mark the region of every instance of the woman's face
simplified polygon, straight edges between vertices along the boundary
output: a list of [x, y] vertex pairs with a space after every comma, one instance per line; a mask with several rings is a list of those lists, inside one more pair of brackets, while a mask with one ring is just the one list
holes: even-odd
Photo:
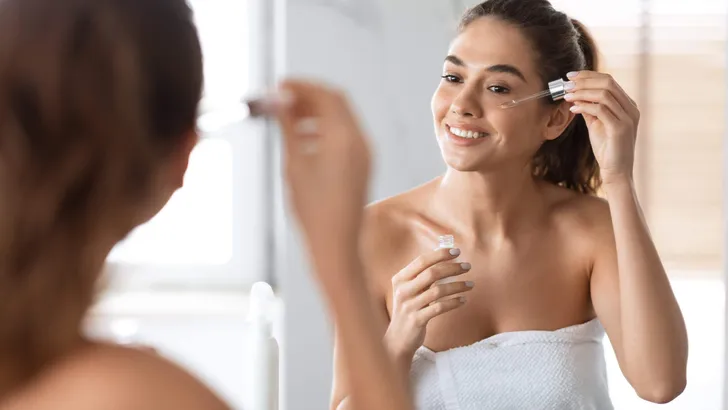
[[435, 129], [442, 155], [449, 167], [462, 171], [479, 171], [520, 164], [527, 166], [544, 140], [558, 137], [551, 128], [556, 111], [561, 111], [561, 115], [569, 116], [568, 111], [554, 109], [554, 105], [544, 104], [543, 100], [530, 101], [511, 108], [499, 108], [502, 103], [544, 90], [544, 81], [538, 76], [534, 53], [530, 44], [517, 27], [490, 17], [484, 17], [472, 22], [454, 39], [446, 57], [442, 73], [443, 77], [432, 99], [432, 107]]

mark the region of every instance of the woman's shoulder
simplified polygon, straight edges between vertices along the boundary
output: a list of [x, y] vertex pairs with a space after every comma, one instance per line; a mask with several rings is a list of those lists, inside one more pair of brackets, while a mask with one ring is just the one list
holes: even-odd
[[230, 409], [208, 387], [177, 365], [154, 353], [110, 344], [91, 344], [64, 358], [48, 369], [10, 404], [7, 410], [31, 408], [38, 410], [51, 409], [56, 410], [127, 409], [148, 410], [166, 408], [185, 410], [209, 409], [216, 410]]
[[422, 218], [425, 212], [423, 205], [431, 195], [437, 182], [435, 179], [417, 187], [385, 199], [374, 202], [368, 205], [365, 210], [363, 229], [365, 236], [372, 236], [378, 239], [392, 238], [399, 239], [410, 232], [412, 220]]
[[380, 247], [390, 242], [398, 243], [407, 233], [407, 225], [405, 222], [409, 214], [416, 211], [409, 202], [404, 194], [378, 201], [367, 206], [364, 213], [362, 229], [362, 239], [364, 245], [372, 244], [376, 244]]
[[547, 194], [550, 212], [554, 220], [559, 225], [571, 231], [577, 230], [583, 232], [594, 233], [605, 228], [611, 228], [611, 216], [609, 206], [607, 201], [599, 196], [581, 193], [559, 186], [551, 185], [547, 190]]
[[434, 180], [425, 184], [388, 198], [374, 202], [366, 207], [363, 220], [361, 245], [364, 262], [368, 269], [378, 271], [383, 268], [399, 264], [404, 250], [412, 245], [415, 234], [416, 223], [426, 218], [424, 205], [431, 194]]

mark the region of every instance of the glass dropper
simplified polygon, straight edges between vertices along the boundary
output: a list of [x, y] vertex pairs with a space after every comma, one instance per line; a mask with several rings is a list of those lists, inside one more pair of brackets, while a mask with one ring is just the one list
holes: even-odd
[[566, 83], [562, 78], [548, 83], [548, 89], [541, 91], [519, 99], [515, 99], [504, 103], [499, 107], [505, 109], [514, 107], [524, 102], [525, 102], [551, 96], [553, 101], [557, 101], [562, 99], [566, 93], [565, 84]]
[[197, 120], [197, 126], [204, 133], [210, 133], [215, 132], [240, 121], [252, 118], [266, 117], [274, 113], [278, 105], [282, 103], [281, 98], [277, 95], [272, 94], [265, 96], [246, 99], [230, 104], [213, 107], [209, 107], [199, 114]]

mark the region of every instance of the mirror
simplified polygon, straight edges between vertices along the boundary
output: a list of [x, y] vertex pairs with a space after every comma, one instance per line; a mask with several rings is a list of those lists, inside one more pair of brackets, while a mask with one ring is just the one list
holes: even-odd
[[[255, 408], [256, 380], [264, 379], [249, 359], [252, 328], [248, 321], [251, 284], [262, 280], [271, 284], [277, 296], [273, 332], [281, 346], [280, 408], [328, 408], [333, 376], [332, 326], [308, 270], [308, 261], [284, 203], [274, 127], [264, 123], [232, 123], [208, 136], [194, 152], [186, 186], [161, 214], [119, 246], [110, 261], [111, 284], [88, 320], [89, 332], [121, 342], [146, 344], [187, 367], [237, 408]], [[723, 219], [722, 172], [726, 82], [726, 6], [723, 1], [695, 0], [686, 4], [664, 0], [624, 0], [595, 3], [572, 0], [552, 0], [553, 6], [587, 25], [599, 47], [602, 66], [639, 105], [641, 113], [634, 177], [637, 196], [687, 325], [690, 346], [686, 390], [666, 407], [673, 409], [721, 409], [723, 397], [724, 347], [724, 233], [717, 229]], [[443, 154], [435, 134], [431, 104], [454, 105], [452, 95], [432, 98], [442, 81], [443, 61], [455, 36], [458, 19], [473, 1], [412, 0], [338, 1], [192, 0], [200, 30], [206, 64], [205, 108], [220, 106], [266, 88], [285, 75], [314, 76], [347, 89], [374, 147], [375, 164], [370, 201], [374, 202], [399, 195], [443, 175], [458, 159]], [[501, 282], [514, 286], [492, 294], [474, 278], [482, 302], [467, 315], [453, 313], [453, 322], [476, 324], [449, 340], [446, 321], [434, 322], [421, 353], [426, 359], [457, 345], [489, 341], [505, 332], [525, 332], [541, 325], [552, 330], [577, 325], [588, 305], [587, 286], [576, 286], [584, 297], [544, 298], [541, 305], [527, 303], [544, 296], [522, 283], [540, 283], [543, 290], [559, 291], [554, 282], [532, 276], [522, 282]], [[639, 397], [621, 372], [607, 334], [602, 336], [603, 358], [607, 379], [609, 400], [618, 409], [646, 409], [654, 406]], [[382, 284], [418, 253], [437, 245], [437, 234], [452, 233], [458, 220], [453, 215], [437, 229], [432, 228], [380, 272]], [[528, 321], [529, 314], [508, 315], [524, 306], [536, 312], [555, 310], [558, 301], [562, 315], [544, 316], [542, 321]], [[473, 263], [473, 276], [505, 253], [479, 255], [477, 248], [469, 250], [482, 264]], [[382, 296], [392, 314], [391, 288], [382, 287]], [[465, 118], [478, 106], [461, 106]], [[477, 60], [482, 51], [475, 46], [469, 60]], [[476, 196], [467, 191], [457, 207]], [[469, 243], [456, 234], [455, 245]], [[510, 265], [501, 260], [499, 274]], [[554, 269], [552, 273], [562, 274], [569, 269]], [[522, 268], [517, 274], [539, 270]]]
[[[641, 117], [635, 162], [635, 188], [647, 222], [685, 320], [689, 339], [689, 357], [686, 390], [666, 407], [671, 409], [722, 408], [724, 359], [724, 233], [720, 229], [723, 213], [721, 145], [724, 137], [726, 2], [698, 1], [688, 3], [632, 0], [591, 3], [570, 0], [552, 1], [554, 7], [583, 22], [591, 31], [601, 52], [602, 70], [610, 73], [641, 108]], [[444, 173], [445, 167], [434, 134], [430, 103], [442, 73], [442, 64], [459, 15], [474, 2], [402, 0], [382, 2], [293, 2], [287, 5], [286, 37], [286, 72], [317, 76], [345, 87], [357, 106], [373, 142], [376, 154], [376, 166], [371, 200], [376, 201], [400, 194]], [[302, 337], [302, 343], [288, 346], [287, 397], [295, 403], [310, 403], [317, 408], [328, 406], [331, 360], [331, 331], [323, 332], [328, 323], [314, 288], [305, 272], [288, 270], [281, 279], [284, 289], [297, 289], [286, 294], [286, 333], [290, 341]], [[639, 397], [620, 371], [608, 337], [603, 338], [610, 399], [617, 409], [644, 409], [657, 406]], [[289, 253], [285, 266], [291, 269], [306, 262], [301, 253]], [[298, 249], [296, 239], [291, 235], [287, 243], [290, 249]], [[684, 84], [689, 77], [691, 85], [676, 92], [676, 84]], [[437, 242], [428, 238], [422, 246]]]

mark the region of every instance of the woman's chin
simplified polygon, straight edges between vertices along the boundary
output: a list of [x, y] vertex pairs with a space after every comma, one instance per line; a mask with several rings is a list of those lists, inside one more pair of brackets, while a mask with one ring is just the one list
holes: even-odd
[[476, 171], [484, 167], [487, 167], [488, 161], [488, 154], [478, 150], [471, 149], [467, 150], [451, 149], [452, 147], [441, 145], [440, 153], [446, 165], [450, 168], [458, 171], [467, 172]]
[[475, 172], [483, 170], [485, 167], [482, 159], [458, 158], [448, 158], [444, 158], [447, 167], [451, 169], [461, 172]]

